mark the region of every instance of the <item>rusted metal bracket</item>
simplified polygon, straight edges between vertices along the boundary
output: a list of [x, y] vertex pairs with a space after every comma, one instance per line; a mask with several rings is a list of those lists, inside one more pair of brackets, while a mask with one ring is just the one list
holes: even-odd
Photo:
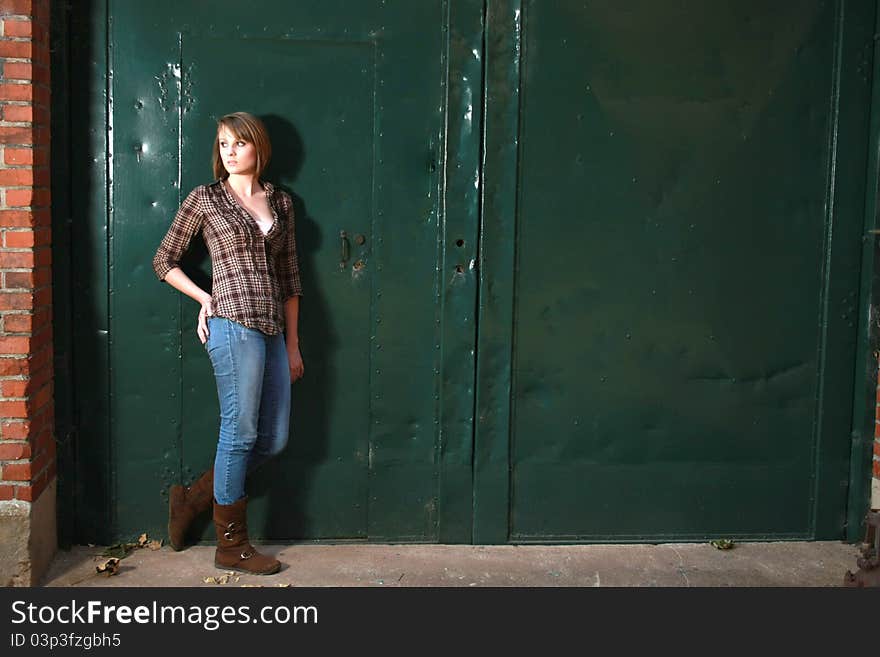
[[880, 512], [872, 512], [867, 513], [866, 520], [866, 535], [861, 551], [861, 556], [857, 558], [858, 571], [854, 574], [848, 570], [844, 577], [844, 587], [880, 587]]

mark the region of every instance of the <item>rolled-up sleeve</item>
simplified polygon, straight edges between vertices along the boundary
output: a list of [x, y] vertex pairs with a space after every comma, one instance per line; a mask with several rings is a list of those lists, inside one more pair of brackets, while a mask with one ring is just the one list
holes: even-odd
[[283, 197], [283, 206], [288, 218], [283, 245], [278, 254], [278, 265], [279, 285], [281, 293], [281, 300], [285, 301], [292, 296], [302, 295], [302, 287], [300, 278], [295, 231], [295, 221], [292, 201], [286, 193]]
[[164, 281], [165, 277], [170, 270], [178, 266], [182, 257], [188, 248], [193, 238], [202, 228], [204, 217], [201, 201], [202, 193], [202, 187], [196, 187], [186, 198], [178, 210], [170, 227], [161, 242], [154, 256], [152, 263], [156, 275], [160, 281]]

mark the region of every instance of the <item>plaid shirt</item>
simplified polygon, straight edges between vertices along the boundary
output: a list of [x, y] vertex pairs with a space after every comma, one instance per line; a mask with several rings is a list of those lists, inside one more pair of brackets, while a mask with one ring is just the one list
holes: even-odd
[[270, 335], [282, 333], [285, 327], [284, 303], [289, 297], [302, 294], [296, 247], [293, 206], [289, 194], [261, 180], [274, 221], [268, 233], [264, 235], [253, 217], [237, 203], [220, 180], [197, 187], [185, 198], [151, 262], [157, 277], [163, 281], [169, 270], [178, 266], [193, 237], [201, 230], [212, 260], [212, 308], [214, 315], [224, 317]]

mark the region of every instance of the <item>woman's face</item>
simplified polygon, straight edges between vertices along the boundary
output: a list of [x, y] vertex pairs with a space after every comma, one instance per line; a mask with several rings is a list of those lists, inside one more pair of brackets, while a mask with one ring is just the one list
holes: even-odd
[[235, 137], [227, 128], [221, 126], [218, 132], [218, 144], [222, 162], [229, 174], [253, 174], [256, 167], [256, 149], [254, 144]]

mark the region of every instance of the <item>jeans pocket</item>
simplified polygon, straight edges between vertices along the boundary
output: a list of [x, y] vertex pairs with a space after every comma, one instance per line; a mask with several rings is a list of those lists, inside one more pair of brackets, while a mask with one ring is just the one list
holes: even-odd
[[211, 321], [214, 317], [207, 317], [206, 320], [207, 332], [206, 339], [203, 346], [207, 352], [209, 349], [211, 338]]

